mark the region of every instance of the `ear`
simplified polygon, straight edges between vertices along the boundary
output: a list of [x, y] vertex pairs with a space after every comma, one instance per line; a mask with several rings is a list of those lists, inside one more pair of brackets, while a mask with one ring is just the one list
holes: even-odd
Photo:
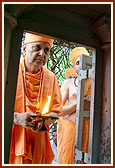
[[26, 55], [26, 44], [23, 44], [22, 49], [23, 47], [23, 54]]

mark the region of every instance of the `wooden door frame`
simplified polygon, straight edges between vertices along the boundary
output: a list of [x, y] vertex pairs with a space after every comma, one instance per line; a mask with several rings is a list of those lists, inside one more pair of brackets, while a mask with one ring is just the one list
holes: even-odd
[[[44, 24], [41, 19], [42, 18], [38, 18], [38, 22], [29, 19], [29, 16], [25, 15], [27, 17], [21, 17], [17, 18], [17, 25], [13, 30], [11, 34], [11, 41], [9, 59], [8, 70], [5, 89], [4, 102], [4, 164], [8, 164], [9, 160], [9, 155], [11, 139], [12, 126], [13, 118], [14, 105], [15, 99], [16, 87], [18, 72], [19, 59], [21, 46], [21, 38], [24, 30], [32, 31], [43, 34], [53, 37], [57, 39], [62, 39], [69, 42], [79, 43], [79, 44], [91, 47], [96, 49], [96, 66], [95, 87], [95, 93], [94, 118], [93, 137], [92, 160], [92, 164], [98, 164], [99, 162], [100, 147], [101, 137], [101, 123], [102, 113], [102, 109], [103, 81], [103, 57], [104, 59], [103, 53], [101, 49], [100, 42], [95, 34], [94, 35], [96, 36], [89, 36], [85, 30], [84, 28], [83, 30], [85, 31], [80, 33], [80, 30], [74, 29], [74, 32], [70, 31], [69, 27], [65, 28], [65, 24], [61, 22], [60, 26], [58, 27], [52, 27], [51, 23]], [[86, 16], [83, 16], [79, 14], [74, 13], [76, 20], [81, 18], [86, 19]], [[60, 13], [62, 14], [63, 13], [68, 15], [67, 11], [60, 9], [57, 15]], [[88, 19], [88, 23], [84, 23], [88, 25], [90, 21], [91, 22], [89, 18]], [[67, 21], [65, 22], [69, 24], [69, 20], [65, 20]], [[70, 12], [70, 16], [74, 14]], [[81, 31], [82, 29], [83, 24], [81, 25]], [[92, 35], [95, 32], [91, 32]], [[83, 35], [83, 34], [85, 35], [85, 40]], [[87, 27], [87, 25], [84, 25], [85, 26]], [[49, 21], [52, 22], [52, 20]], [[35, 17], [37, 20], [36, 16]], [[91, 31], [91, 26], [90, 29]]]

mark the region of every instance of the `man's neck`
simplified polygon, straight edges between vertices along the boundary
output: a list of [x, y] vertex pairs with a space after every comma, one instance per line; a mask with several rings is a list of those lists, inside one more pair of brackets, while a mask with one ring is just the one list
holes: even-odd
[[27, 68], [26, 66], [26, 71], [32, 74], [35, 74], [39, 72], [40, 70], [40, 68], [36, 68], [31, 66]]

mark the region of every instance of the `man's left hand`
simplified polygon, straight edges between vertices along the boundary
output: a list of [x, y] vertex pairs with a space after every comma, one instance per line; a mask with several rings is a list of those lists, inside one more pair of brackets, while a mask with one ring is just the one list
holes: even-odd
[[[56, 121], [56, 119], [49, 119], [46, 121], [46, 125], [50, 125]], [[48, 115], [54, 117], [58, 117], [59, 115], [58, 114], [54, 112], [50, 112], [49, 114], [48, 112]]]

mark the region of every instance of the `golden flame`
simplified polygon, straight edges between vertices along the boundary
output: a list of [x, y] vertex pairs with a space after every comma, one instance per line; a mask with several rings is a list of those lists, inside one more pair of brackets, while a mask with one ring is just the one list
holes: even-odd
[[40, 108], [40, 102], [38, 102], [36, 106], [37, 110]]
[[42, 115], [46, 114], [47, 113], [48, 113], [50, 103], [51, 97], [52, 96], [48, 96], [48, 101], [46, 103], [42, 112]]

